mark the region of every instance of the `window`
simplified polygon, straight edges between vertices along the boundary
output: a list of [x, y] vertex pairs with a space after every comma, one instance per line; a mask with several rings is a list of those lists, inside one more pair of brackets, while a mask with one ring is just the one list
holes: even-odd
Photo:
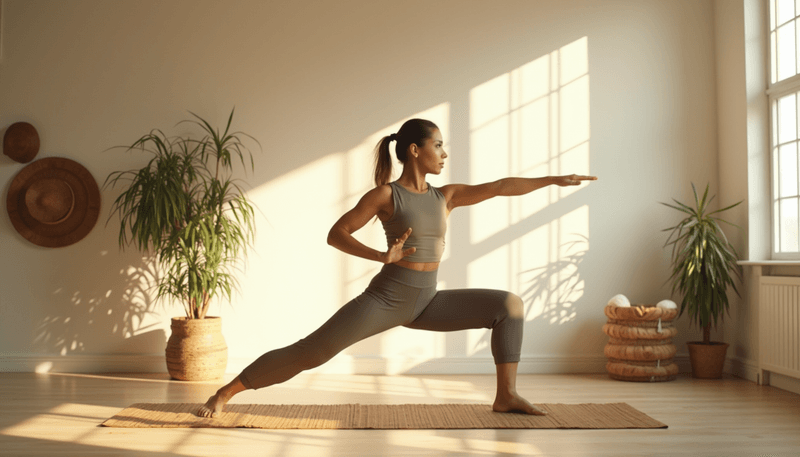
[[800, 259], [800, 162], [798, 158], [800, 139], [800, 21], [800, 0], [769, 0], [770, 60], [770, 84], [767, 92], [770, 104], [772, 181], [772, 252], [775, 259]]

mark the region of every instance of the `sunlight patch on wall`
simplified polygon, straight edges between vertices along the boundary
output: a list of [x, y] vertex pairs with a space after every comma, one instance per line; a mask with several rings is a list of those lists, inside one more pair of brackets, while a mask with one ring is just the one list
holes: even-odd
[[511, 253], [507, 244], [471, 262], [467, 266], [467, 284], [476, 284], [480, 283], [482, 287], [507, 290], [511, 287], [509, 266]]
[[[590, 152], [588, 38], [584, 37], [473, 88], [470, 93], [470, 184], [489, 182], [508, 176], [539, 177], [573, 174], [590, 175]], [[584, 186], [566, 187], [550, 186], [519, 197], [492, 199], [470, 208], [470, 245], [492, 246], [492, 251], [470, 262], [468, 266], [468, 285], [517, 291], [525, 303], [526, 320], [543, 319], [550, 325], [561, 325], [576, 320], [576, 303], [584, 295], [584, 282], [579, 273], [579, 267], [589, 249], [589, 209], [587, 205], [576, 207], [574, 200], [568, 204], [565, 199], [580, 191]], [[468, 332], [468, 354], [485, 350], [490, 334], [485, 329]], [[546, 208], [555, 215], [542, 220], [541, 212]], [[522, 225], [524, 234], [518, 236]]]
[[[254, 297], [270, 297], [270, 302], [264, 306], [283, 306], [282, 317], [289, 319], [294, 315], [301, 316], [309, 312], [331, 312], [339, 307], [332, 304], [331, 296], [338, 297], [342, 286], [341, 278], [335, 272], [335, 253], [326, 244], [328, 229], [324, 221], [336, 220], [338, 210], [339, 190], [342, 186], [341, 161], [338, 156], [329, 155], [285, 174], [251, 191], [251, 196], [262, 213], [256, 216], [259, 229], [254, 248], [250, 253], [241, 287]], [[287, 334], [297, 335], [297, 329], [286, 328]], [[313, 308], [325, 304], [331, 304], [325, 308]]]
[[[509, 152], [510, 148], [509, 134], [510, 130], [510, 116], [502, 115], [483, 124], [477, 129], [473, 129], [470, 140], [471, 148], [470, 158], [471, 182], [476, 184], [491, 181], [508, 176], [511, 165]], [[504, 199], [493, 199], [469, 208], [470, 214], [471, 242], [476, 243], [486, 239], [508, 227], [510, 222], [509, 215], [508, 201]], [[504, 95], [498, 81], [505, 83], [501, 86], [507, 86], [507, 77], [502, 77], [488, 83], [484, 88], [489, 92], [499, 92], [496, 99], [490, 103], [481, 103], [496, 108], [498, 100], [509, 100]], [[482, 111], [471, 108], [470, 112]], [[479, 94], [485, 91], [479, 90]]]
[[[489, 182], [507, 176], [534, 177], [569, 174], [589, 174], [589, 101], [588, 38], [584, 37], [548, 54], [473, 88], [470, 93], [470, 183]], [[569, 188], [550, 187], [547, 191], [533, 193], [514, 199], [495, 199], [470, 208], [471, 233], [470, 240], [473, 244], [487, 239], [522, 219], [531, 216], [545, 207], [579, 190], [579, 187]]]
[[[558, 174], [572, 173], [589, 175], [589, 86], [588, 63], [588, 40], [584, 38], [561, 48], [560, 53], [561, 70], [559, 79], [560, 91], [560, 116], [559, 120], [560, 132], [560, 153], [557, 160]], [[558, 188], [560, 199], [577, 191], [579, 187]]]

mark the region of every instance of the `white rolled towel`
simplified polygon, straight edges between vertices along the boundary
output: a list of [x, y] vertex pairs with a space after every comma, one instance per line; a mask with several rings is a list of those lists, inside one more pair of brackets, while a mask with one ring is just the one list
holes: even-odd
[[657, 308], [672, 309], [677, 309], [677, 307], [676, 303], [670, 300], [663, 300], [656, 304]]
[[626, 296], [622, 294], [618, 294], [613, 297], [609, 300], [608, 305], [610, 305], [620, 307], [630, 307], [630, 302]]

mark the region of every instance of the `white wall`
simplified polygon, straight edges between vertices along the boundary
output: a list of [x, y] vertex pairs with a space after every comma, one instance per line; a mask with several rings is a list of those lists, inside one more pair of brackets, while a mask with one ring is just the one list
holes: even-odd
[[[751, 186], [741, 184], [748, 183], [748, 106], [745, 49], [745, 23], [744, 0], [715, 0], [715, 20], [718, 129], [719, 157], [720, 207], [726, 207], [743, 200], [741, 205], [726, 212], [723, 216], [726, 220], [744, 229], [739, 230], [726, 225], [723, 229], [744, 260], [752, 257], [748, 249], [748, 218], [750, 203], [748, 196]], [[725, 320], [725, 336], [730, 345], [727, 356], [734, 361], [734, 372], [754, 371], [757, 365], [756, 326], [750, 324], [756, 320], [755, 310], [750, 308], [751, 301], [747, 293], [754, 289], [745, 284], [739, 284], [741, 297], [729, 292], [730, 313]], [[744, 272], [749, 276], [749, 268]]]
[[[483, 182], [511, 174], [529, 176], [578, 172], [594, 173], [600, 180], [576, 191], [549, 189], [521, 198], [494, 201], [453, 213], [440, 278], [445, 287], [502, 287], [524, 297], [528, 317], [521, 372], [603, 371], [603, 307], [610, 296], [621, 292], [640, 304], [668, 298], [668, 255], [661, 230], [676, 223], [679, 215], [657, 202], [690, 199], [692, 183], [718, 190], [714, 7], [712, 1], [538, 1], [465, 2], [301, 1], [285, 2], [139, 1], [133, 2], [4, 0], [0, 70], [0, 129], [23, 119], [37, 126], [43, 144], [38, 157], [65, 156], [84, 164], [100, 184], [111, 171], [141, 166], [146, 158], [106, 148], [128, 144], [153, 127], [182, 134], [174, 125], [191, 110], [219, 124], [236, 105], [235, 127], [256, 137], [265, 150], [256, 156], [256, 174], [247, 176], [251, 195], [264, 215], [258, 222], [258, 236], [233, 305], [214, 305], [212, 312], [223, 316], [233, 373], [265, 350], [296, 341], [322, 323], [338, 307], [361, 290], [379, 265], [345, 256], [324, 244], [329, 226], [370, 187], [370, 150], [378, 138], [411, 116], [429, 116], [441, 125], [451, 155], [445, 173], [430, 182]], [[105, 222], [115, 191], [105, 190], [102, 219], [89, 236], [75, 245], [57, 249], [38, 248], [17, 235], [6, 216], [0, 217], [0, 281], [3, 318], [0, 322], [1, 369], [160, 370], [169, 317], [180, 314], [180, 307], [155, 305], [141, 283], [143, 262], [137, 253], [116, 246], [118, 221]], [[347, 372], [492, 372], [485, 330], [440, 335], [398, 328], [353, 346], [324, 369]], [[21, 166], [0, 155], [0, 181], [4, 194]], [[699, 336], [683, 317], [676, 343], [685, 360], [685, 342]], [[358, 236], [380, 248], [378, 224]]]

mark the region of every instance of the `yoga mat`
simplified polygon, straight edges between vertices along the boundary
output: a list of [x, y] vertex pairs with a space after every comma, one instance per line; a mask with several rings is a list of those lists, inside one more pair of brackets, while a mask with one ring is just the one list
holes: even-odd
[[535, 404], [550, 413], [544, 417], [512, 413], [495, 413], [488, 404], [414, 404], [380, 405], [344, 404], [326, 405], [275, 405], [229, 404], [221, 415], [215, 418], [205, 418], [194, 416], [200, 403], [139, 403], [126, 408], [103, 423], [106, 427], [151, 428], [238, 428], [289, 429], [610, 429], [667, 428], [667, 426], [625, 403], [591, 404]]

